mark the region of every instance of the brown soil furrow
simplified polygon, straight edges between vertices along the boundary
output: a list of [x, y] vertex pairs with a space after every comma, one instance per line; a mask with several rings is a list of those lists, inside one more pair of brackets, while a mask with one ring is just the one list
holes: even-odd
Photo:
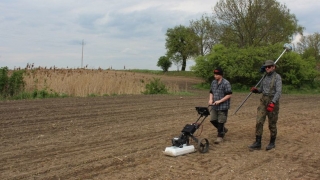
[[[281, 107], [278, 125], [278, 135], [275, 149], [268, 151], [264, 150], [269, 140], [268, 124], [266, 120], [262, 142], [263, 149], [259, 151], [249, 151], [247, 146], [254, 141], [254, 132], [256, 111], [259, 101], [260, 95], [252, 95], [235, 115], [233, 114], [248, 93], [233, 93], [232, 104], [227, 124], [229, 130], [223, 143], [218, 145], [213, 143], [217, 133], [207, 118], [203, 123], [201, 128], [195, 133], [198, 138], [207, 138], [210, 143], [209, 152], [204, 154], [197, 152], [177, 157], [165, 156], [162, 152], [167, 146], [171, 146], [171, 139], [179, 135], [183, 127], [188, 123], [195, 122], [198, 116], [195, 110], [195, 106], [206, 106], [209, 91], [197, 91], [197, 95], [189, 96], [157, 95], [132, 95], [86, 98], [73, 98], [9, 101], [0, 102], [0, 126], [1, 130], [0, 139], [0, 178], [5, 180], [22, 179], [187, 179], [319, 179], [320, 159], [319, 146], [316, 140], [320, 138], [320, 116], [319, 97], [315, 95], [283, 95], [281, 99]], [[191, 144], [196, 145], [192, 140]]]

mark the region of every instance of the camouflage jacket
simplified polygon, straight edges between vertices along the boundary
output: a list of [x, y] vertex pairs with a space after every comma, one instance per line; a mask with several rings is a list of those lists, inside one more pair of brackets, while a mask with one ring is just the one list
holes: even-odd
[[[278, 102], [282, 93], [282, 80], [280, 75], [274, 71], [266, 75], [261, 84], [260, 88], [258, 88], [259, 93], [261, 93], [266, 96], [271, 96], [272, 98], [272, 102], [276, 103], [277, 102]], [[271, 84], [273, 79], [274, 77], [273, 85]], [[273, 87], [272, 88], [272, 89], [269, 88]]]

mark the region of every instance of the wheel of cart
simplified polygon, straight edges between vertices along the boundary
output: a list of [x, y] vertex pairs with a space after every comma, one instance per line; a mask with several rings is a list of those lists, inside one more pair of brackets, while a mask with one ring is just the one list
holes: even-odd
[[209, 143], [208, 139], [204, 138], [202, 139], [200, 139], [197, 144], [197, 149], [200, 153], [204, 153], [208, 152], [209, 147]]

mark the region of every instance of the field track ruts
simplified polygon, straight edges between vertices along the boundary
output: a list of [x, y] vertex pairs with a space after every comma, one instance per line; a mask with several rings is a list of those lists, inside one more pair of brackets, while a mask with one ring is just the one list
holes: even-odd
[[[254, 132], [256, 108], [259, 102], [260, 95], [252, 95], [236, 115], [232, 115], [235, 110], [247, 94], [234, 93], [232, 99], [232, 104], [227, 125], [229, 129], [223, 144], [218, 145], [212, 144], [216, 134], [207, 118], [202, 127], [195, 132], [201, 138], [208, 138], [210, 142], [209, 153], [201, 154], [197, 152], [177, 157], [165, 156], [162, 152], [166, 147], [171, 145], [171, 139], [179, 134], [185, 124], [194, 122], [198, 117], [194, 107], [207, 105], [208, 97], [208, 91], [199, 91], [196, 95], [190, 96], [162, 95], [133, 95], [87, 98], [74, 98], [10, 101], [0, 102], [0, 125], [1, 131], [0, 142], [0, 179], [12, 180], [17, 179], [320, 179], [320, 147], [319, 143], [320, 135], [320, 95], [283, 95], [281, 99], [281, 107], [278, 125], [278, 136], [275, 149], [268, 152], [264, 150], [250, 152], [246, 146], [254, 142]], [[263, 148], [267, 145], [269, 138], [269, 133], [266, 121], [263, 137]]]

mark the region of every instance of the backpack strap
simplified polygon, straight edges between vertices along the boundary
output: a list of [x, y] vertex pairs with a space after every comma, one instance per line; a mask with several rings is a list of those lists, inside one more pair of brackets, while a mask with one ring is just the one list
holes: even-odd
[[271, 96], [271, 92], [274, 86], [275, 79], [276, 75], [276, 73], [274, 72], [270, 86], [270, 87], [268, 94], [270, 98]]

